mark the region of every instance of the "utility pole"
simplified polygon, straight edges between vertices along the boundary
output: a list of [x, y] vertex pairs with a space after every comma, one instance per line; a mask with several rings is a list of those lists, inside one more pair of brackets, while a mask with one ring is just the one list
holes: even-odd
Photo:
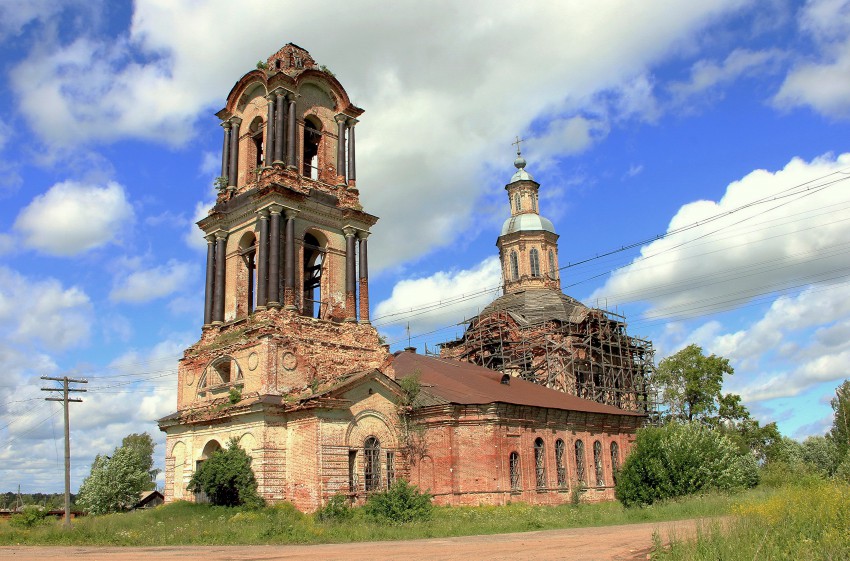
[[69, 397], [69, 392], [86, 392], [86, 389], [72, 388], [68, 385], [72, 383], [79, 384], [87, 384], [89, 381], [82, 379], [73, 379], [66, 376], [60, 378], [43, 376], [40, 379], [52, 381], [62, 382], [63, 386], [60, 388], [41, 388], [42, 391], [59, 391], [63, 393], [63, 397], [49, 397], [45, 399], [48, 401], [56, 401], [63, 402], [64, 408], [64, 427], [65, 449], [65, 513], [64, 524], [65, 528], [71, 528], [70, 497], [70, 441], [69, 418], [69, 402], [82, 402], [82, 399]]

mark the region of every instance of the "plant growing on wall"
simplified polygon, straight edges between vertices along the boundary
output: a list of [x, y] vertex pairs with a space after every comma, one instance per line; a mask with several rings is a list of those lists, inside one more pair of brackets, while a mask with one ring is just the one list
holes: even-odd
[[214, 180], [213, 185], [217, 190], [222, 191], [226, 189], [228, 185], [228, 176], [219, 176]]
[[424, 427], [413, 418], [418, 407], [416, 400], [421, 391], [420, 373], [417, 369], [413, 374], [399, 379], [398, 383], [402, 391], [396, 408], [399, 421], [400, 435], [400, 452], [410, 465], [414, 465], [419, 460], [426, 455], [427, 449], [424, 437]]

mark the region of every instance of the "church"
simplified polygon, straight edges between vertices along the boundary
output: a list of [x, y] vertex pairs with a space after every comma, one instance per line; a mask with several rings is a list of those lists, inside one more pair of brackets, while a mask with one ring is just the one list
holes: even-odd
[[[543, 504], [567, 503], [576, 493], [585, 501], [611, 500], [617, 471], [646, 416], [633, 385], [623, 384], [617, 398], [594, 399], [575, 391], [576, 379], [544, 384], [508, 361], [474, 364], [464, 340], [453, 346], [458, 356], [425, 356], [411, 349], [392, 354], [369, 321], [368, 238], [378, 218], [362, 209], [356, 173], [356, 126], [364, 111], [352, 104], [342, 85], [304, 49], [290, 43], [236, 81], [219, 116], [224, 133], [217, 201], [198, 225], [208, 241], [202, 334], [179, 361], [175, 412], [158, 421], [166, 436], [165, 501], [205, 499], [186, 490], [193, 472], [215, 451], [234, 438], [251, 457], [260, 495], [270, 503], [286, 501], [311, 512], [339, 493], [358, 503], [402, 477], [431, 494], [438, 505], [504, 504], [513, 501]], [[520, 157], [508, 188], [512, 217], [520, 224], [517, 239], [500, 237], [506, 296], [522, 299], [523, 290], [544, 290], [560, 294], [553, 226], [537, 214], [536, 187]], [[499, 308], [517, 322], [524, 316], [515, 309]], [[529, 234], [541, 243], [530, 251]]]

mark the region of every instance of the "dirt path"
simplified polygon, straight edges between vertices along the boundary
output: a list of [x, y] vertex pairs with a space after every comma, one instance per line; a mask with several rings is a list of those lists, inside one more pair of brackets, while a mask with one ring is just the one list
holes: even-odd
[[89, 561], [186, 561], [198, 559], [205, 561], [260, 561], [308, 559], [312, 561], [391, 561], [413, 559], [436, 561], [514, 560], [543, 561], [555, 560], [578, 561], [614, 560], [627, 561], [645, 560], [652, 544], [652, 534], [656, 529], [665, 538], [672, 530], [678, 538], [693, 535], [696, 524], [695, 520], [530, 532], [526, 533], [400, 541], [294, 546], [216, 546], [202, 547], [190, 546], [130, 548], [108, 547], [0, 547], [0, 558], [28, 561], [79, 559]]

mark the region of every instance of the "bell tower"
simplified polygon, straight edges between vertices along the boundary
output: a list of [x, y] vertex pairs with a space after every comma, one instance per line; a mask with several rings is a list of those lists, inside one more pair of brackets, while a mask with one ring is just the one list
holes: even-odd
[[251, 437], [245, 447], [253, 456], [261, 494], [272, 500], [288, 495], [274, 470], [261, 467], [283, 463], [284, 446], [277, 441], [273, 427], [281, 424], [281, 416], [306, 396], [316, 395], [352, 373], [379, 368], [388, 355], [369, 319], [367, 236], [378, 218], [363, 211], [356, 182], [355, 126], [364, 111], [352, 104], [343, 87], [325, 67], [319, 67], [307, 51], [291, 42], [239, 79], [227, 96], [225, 107], [217, 113], [224, 133], [217, 201], [198, 225], [207, 239], [206, 278], [201, 339], [186, 350], [178, 368], [177, 412], [159, 421], [168, 436], [166, 500], [186, 498], [186, 484], [197, 462], [204, 460], [211, 442], [220, 441], [222, 432], [240, 439]]
[[510, 209], [510, 216], [504, 223], [496, 244], [499, 250], [503, 276], [505, 293], [519, 292], [531, 288], [550, 288], [560, 292], [560, 277], [558, 264], [558, 236], [552, 222], [540, 215], [538, 193], [540, 186], [525, 169], [526, 161], [521, 155], [519, 145], [520, 141], [517, 137], [517, 157], [513, 163], [517, 170], [506, 187]]

